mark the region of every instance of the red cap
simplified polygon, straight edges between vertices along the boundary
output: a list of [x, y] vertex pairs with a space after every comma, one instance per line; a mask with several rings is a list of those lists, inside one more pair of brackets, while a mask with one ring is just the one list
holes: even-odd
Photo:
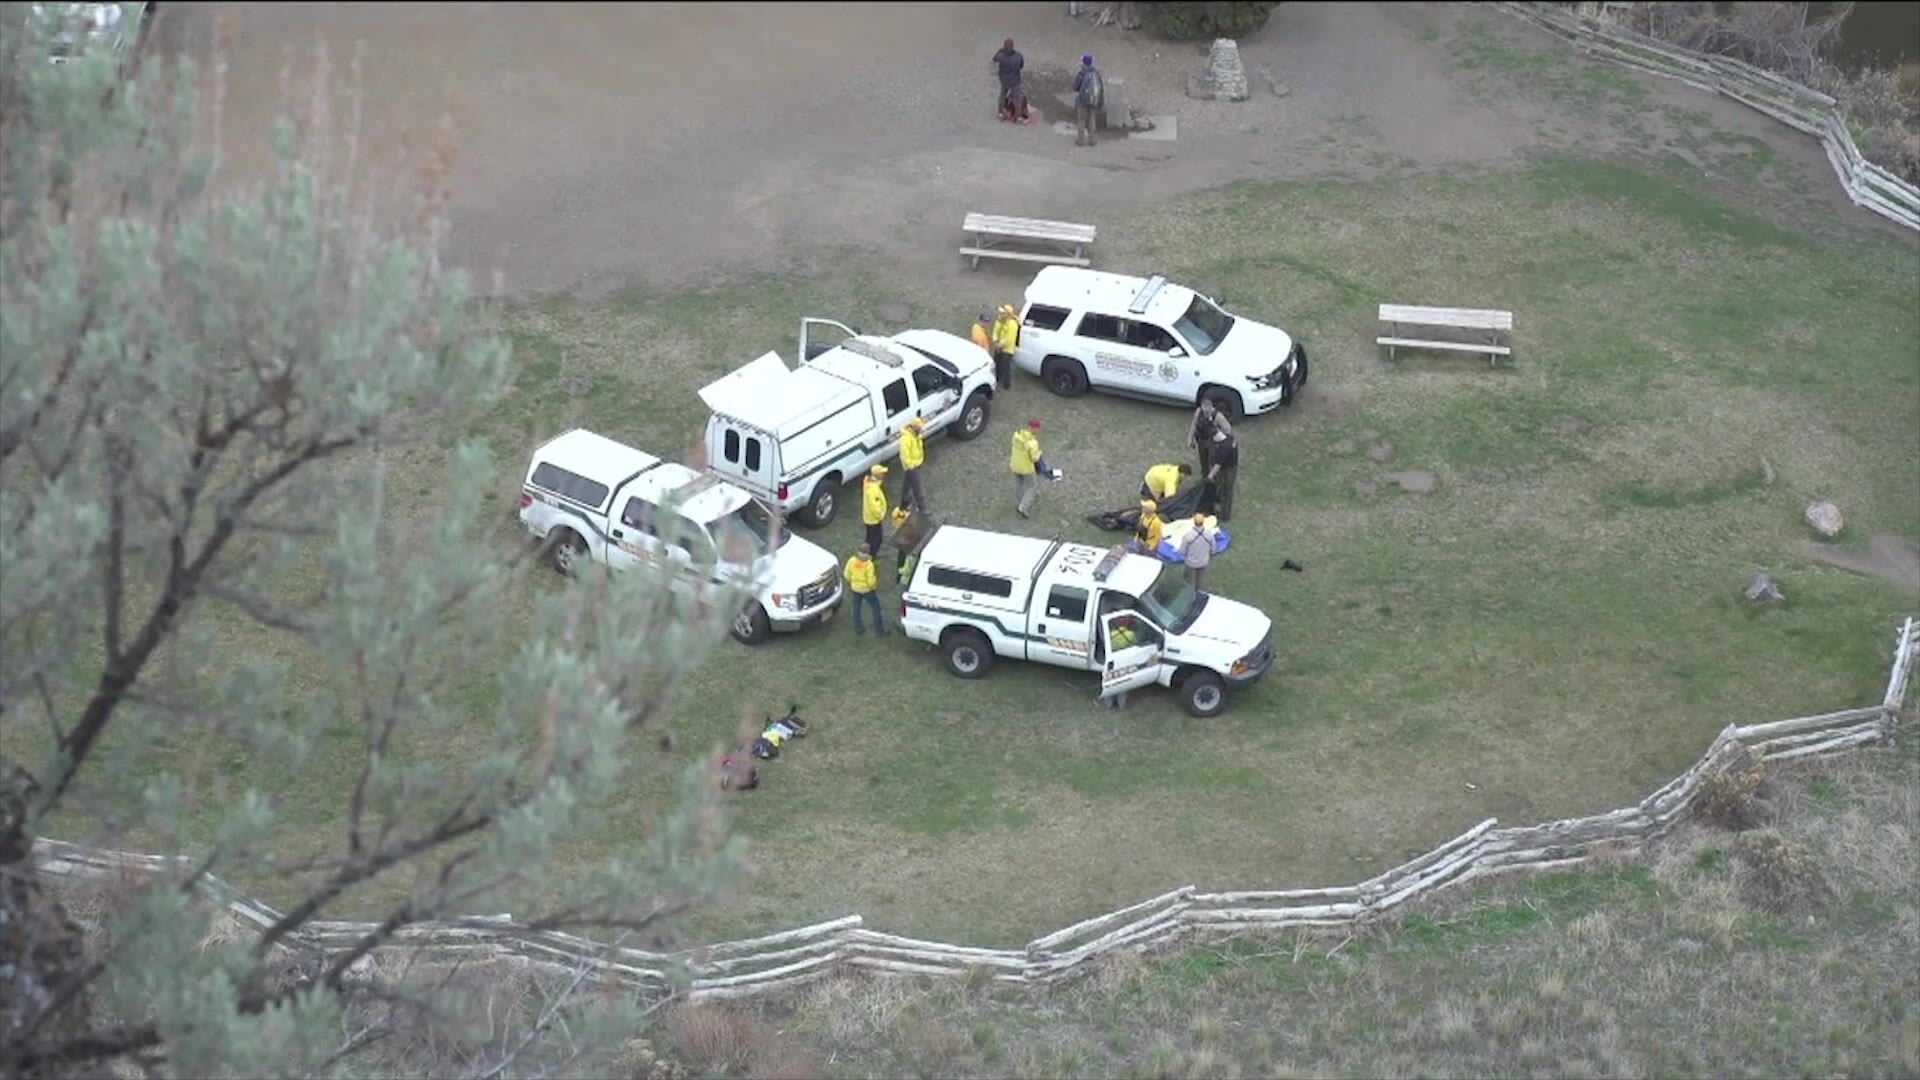
[[1038, 430], [1041, 426], [1040, 421], [1036, 419], [1030, 419], [1028, 422], [1028, 427], [1033, 430]]

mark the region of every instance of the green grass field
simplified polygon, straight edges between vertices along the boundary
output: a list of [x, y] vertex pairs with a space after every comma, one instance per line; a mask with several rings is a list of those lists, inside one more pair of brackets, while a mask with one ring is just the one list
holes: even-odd
[[[957, 682], [920, 645], [855, 638], [846, 620], [751, 651], [729, 642], [689, 682], [669, 721], [677, 749], [637, 754], [624, 795], [566, 854], [583, 859], [638, 842], [686, 761], [731, 738], [742, 720], [800, 705], [816, 733], [763, 770], [763, 788], [735, 801], [756, 869], [748, 889], [698, 916], [696, 933], [737, 935], [858, 911], [875, 928], [1000, 945], [1187, 883], [1223, 888], [1344, 883], [1367, 876], [1490, 815], [1515, 823], [1611, 808], [1636, 798], [1694, 760], [1721, 726], [1877, 700], [1896, 616], [1916, 606], [1911, 590], [1823, 566], [1802, 554], [1801, 508], [1814, 496], [1839, 502], [1852, 546], [1879, 532], [1920, 537], [1920, 265], [1910, 244], [1855, 227], [1793, 232], [1649, 163], [1564, 157], [1472, 176], [1242, 185], [1123, 221], [1103, 265], [1165, 274], [1221, 293], [1230, 307], [1295, 332], [1314, 357], [1313, 380], [1297, 408], [1246, 423], [1234, 549], [1214, 565], [1213, 588], [1274, 617], [1282, 655], [1273, 676], [1215, 720], [1192, 720], [1164, 693], [1139, 694], [1122, 714], [1098, 708], [1090, 675], [1009, 663], [981, 683]], [[517, 387], [480, 430], [502, 463], [498, 524], [481, 542], [509, 548], [525, 540], [509, 511], [532, 444], [577, 424], [677, 457], [700, 436], [699, 385], [770, 347], [790, 355], [799, 316], [819, 313], [893, 330], [879, 311], [905, 303], [911, 323], [963, 331], [972, 307], [952, 300], [953, 277], [900, 271], [855, 253], [779, 279], [739, 280], [707, 291], [550, 299], [499, 313], [518, 357]], [[1183, 411], [1097, 396], [1067, 402], [1022, 375], [978, 443], [930, 443], [928, 489], [943, 515], [980, 527], [1109, 543], [1082, 517], [1129, 502], [1147, 465], [1183, 456]], [[202, 742], [156, 749], [218, 785], [264, 784], [286, 804], [288, 856], [338, 843], [344, 791], [357, 767], [357, 731], [347, 724], [298, 775], [259, 776], [243, 753]], [[1513, 309], [1517, 358], [1494, 369], [1475, 356], [1378, 355], [1374, 305], [1383, 300]], [[1044, 419], [1047, 456], [1071, 478], [1043, 489], [1035, 521], [1019, 522], [1004, 464], [1009, 433], [1030, 415]], [[290, 663], [294, 693], [310, 691], [318, 667], [295, 647], [216, 619], [221, 657]], [[498, 616], [512, 624], [563, 581], [542, 571], [514, 583]], [[467, 661], [453, 698], [489, 716], [496, 689], [486, 660]], [[430, 503], [440, 469], [428, 451], [402, 464], [395, 492]], [[1778, 578], [1790, 602], [1756, 613], [1739, 596], [1750, 573]], [[459, 762], [462, 740], [437, 736], [403, 752]], [[845, 552], [860, 529], [848, 514], [814, 539]], [[1435, 489], [1415, 495], [1384, 478], [1402, 469], [1432, 473]], [[536, 897], [508, 894], [487, 910], [520, 909]]]

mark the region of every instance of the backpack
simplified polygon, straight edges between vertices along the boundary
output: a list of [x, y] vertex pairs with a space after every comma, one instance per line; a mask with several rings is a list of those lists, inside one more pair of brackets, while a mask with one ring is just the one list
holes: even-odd
[[1096, 68], [1088, 67], [1084, 70], [1088, 77], [1085, 86], [1086, 103], [1092, 108], [1099, 109], [1104, 105], [1104, 89], [1102, 77]]

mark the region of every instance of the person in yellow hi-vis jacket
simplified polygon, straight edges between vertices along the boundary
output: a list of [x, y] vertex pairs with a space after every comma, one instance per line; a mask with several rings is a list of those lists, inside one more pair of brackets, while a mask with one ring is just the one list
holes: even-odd
[[1158, 550], [1164, 537], [1164, 523], [1158, 512], [1158, 506], [1153, 500], [1147, 499], [1140, 502], [1139, 518], [1134, 537], [1127, 545], [1128, 550], [1158, 557]]
[[1015, 431], [1012, 437], [1010, 467], [1016, 481], [1016, 510], [1023, 518], [1030, 517], [1030, 509], [1037, 492], [1036, 470], [1042, 454], [1037, 435], [1041, 423], [1036, 419], [1030, 419], [1026, 428]]
[[983, 311], [970, 329], [970, 337], [973, 343], [990, 353], [992, 349], [992, 340], [989, 328], [990, 323], [989, 316]]
[[921, 468], [925, 461], [924, 438], [924, 420], [918, 416], [910, 419], [898, 436], [900, 444], [900, 462], [904, 469], [900, 501], [900, 506], [924, 511], [928, 509], [921, 478]]
[[862, 485], [862, 517], [865, 528], [865, 540], [869, 552], [877, 551], [882, 544], [883, 524], [887, 517], [888, 503], [883, 484], [884, 477], [889, 470], [883, 465], [876, 464], [871, 468]]
[[991, 330], [991, 350], [998, 389], [1007, 390], [1011, 388], [1012, 381], [1013, 357], [1019, 343], [1020, 323], [1014, 308], [1010, 305], [1002, 304]]
[[863, 615], [869, 607], [874, 617], [876, 636], [887, 636], [888, 632], [878, 594], [878, 573], [872, 558], [872, 550], [863, 542], [847, 561], [844, 568], [844, 576], [853, 598], [854, 626], [857, 635], [865, 635]]

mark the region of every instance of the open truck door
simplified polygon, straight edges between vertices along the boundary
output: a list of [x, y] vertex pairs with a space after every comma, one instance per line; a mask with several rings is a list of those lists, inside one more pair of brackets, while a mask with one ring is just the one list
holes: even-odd
[[836, 321], [816, 318], [802, 318], [801, 323], [798, 355], [802, 363], [809, 362], [840, 344], [847, 339], [859, 335], [857, 330]]
[[1121, 611], [1102, 616], [1099, 630], [1105, 647], [1101, 673], [1102, 680], [1100, 697], [1104, 699], [1154, 684], [1158, 679], [1163, 642], [1159, 632], [1133, 612]]

